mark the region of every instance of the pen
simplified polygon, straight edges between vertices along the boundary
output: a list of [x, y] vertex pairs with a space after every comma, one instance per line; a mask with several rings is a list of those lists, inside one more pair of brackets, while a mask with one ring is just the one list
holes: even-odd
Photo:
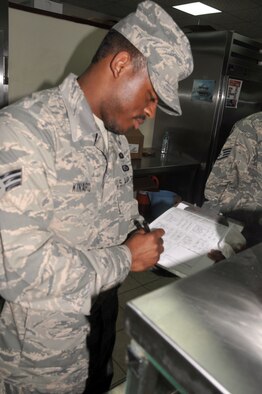
[[135, 225], [138, 230], [142, 229], [146, 232], [148, 232], [146, 233], [150, 232], [150, 229], [148, 224], [144, 219], [143, 224], [143, 226], [138, 220], [134, 220], [134, 223]]
[[145, 219], [143, 222], [143, 227], [145, 231], [145, 232], [149, 233], [150, 231], [150, 229], [148, 224]]

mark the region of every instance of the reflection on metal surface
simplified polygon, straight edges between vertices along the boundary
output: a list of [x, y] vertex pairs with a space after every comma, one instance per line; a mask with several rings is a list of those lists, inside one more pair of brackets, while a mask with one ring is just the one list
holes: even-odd
[[253, 394], [260, 393], [262, 384], [262, 248], [262, 243], [225, 261], [185, 279], [181, 279], [170, 285], [129, 302], [127, 309], [127, 329], [129, 333], [162, 368], [167, 372], [189, 393], [222, 393]]

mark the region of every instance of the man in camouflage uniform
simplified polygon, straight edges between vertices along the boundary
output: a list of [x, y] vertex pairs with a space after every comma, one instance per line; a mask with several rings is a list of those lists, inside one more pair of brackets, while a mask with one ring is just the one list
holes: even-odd
[[162, 228], [147, 233], [143, 230], [135, 231], [134, 219], [140, 220], [136, 201], [133, 197], [132, 170], [128, 144], [124, 134], [131, 128], [138, 128], [147, 117], [153, 117], [160, 99], [167, 112], [174, 114], [181, 113], [177, 92], [178, 81], [190, 74], [193, 64], [188, 40], [169, 15], [153, 2], [145, 1], [139, 5], [137, 11], [118, 23], [108, 34], [87, 70], [79, 78], [70, 74], [59, 87], [36, 93], [0, 111], [1, 150], [0, 155], [0, 212], [1, 234], [0, 294], [6, 300], [0, 319], [0, 393], [28, 394], [33, 393], [83, 393], [87, 379], [86, 393], [92, 394], [105, 392], [109, 386], [108, 368], [114, 339], [114, 328], [117, 306], [116, 289], [125, 279], [129, 271], [142, 271], [154, 266], [163, 250]]
[[262, 241], [262, 112], [258, 112], [247, 117], [237, 122], [234, 127], [214, 165], [211, 173], [208, 179], [205, 190], [205, 196], [208, 201], [204, 205], [220, 211], [228, 217], [232, 217], [243, 222], [245, 226], [243, 233], [247, 241], [247, 246], [251, 246], [256, 243]]

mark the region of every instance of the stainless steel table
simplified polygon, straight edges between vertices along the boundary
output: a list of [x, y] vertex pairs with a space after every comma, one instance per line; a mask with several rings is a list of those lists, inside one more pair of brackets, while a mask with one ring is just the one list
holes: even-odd
[[[181, 279], [172, 284], [133, 300], [127, 304], [126, 317], [126, 323], [127, 331], [133, 340], [143, 351], [148, 364], [160, 375], [164, 376], [173, 388], [181, 392], [198, 394], [213, 393], [258, 394], [262, 393], [262, 243], [256, 246], [236, 255], [227, 261], [221, 262], [188, 278]], [[140, 393], [169, 393], [177, 391], [159, 389], [148, 391], [146, 380], [140, 375], [138, 380], [144, 381], [144, 387], [136, 390]], [[132, 369], [132, 359], [130, 363]]]

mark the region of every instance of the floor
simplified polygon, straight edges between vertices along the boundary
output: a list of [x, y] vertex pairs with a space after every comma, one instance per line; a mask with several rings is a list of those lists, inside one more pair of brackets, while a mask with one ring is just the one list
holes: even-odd
[[110, 394], [125, 394], [125, 382], [122, 383], [115, 387], [107, 393]]
[[126, 303], [130, 300], [150, 292], [161, 287], [173, 282], [177, 278], [173, 276], [169, 277], [156, 275], [154, 272], [148, 271], [147, 272], [135, 273], [130, 273], [125, 281], [119, 289], [119, 313], [117, 323], [117, 331], [116, 342], [113, 354], [114, 370], [114, 376], [112, 384], [112, 389], [109, 394], [119, 394], [124, 392], [123, 388], [126, 375], [127, 366], [126, 361], [126, 350], [130, 339], [125, 330], [125, 309]]

